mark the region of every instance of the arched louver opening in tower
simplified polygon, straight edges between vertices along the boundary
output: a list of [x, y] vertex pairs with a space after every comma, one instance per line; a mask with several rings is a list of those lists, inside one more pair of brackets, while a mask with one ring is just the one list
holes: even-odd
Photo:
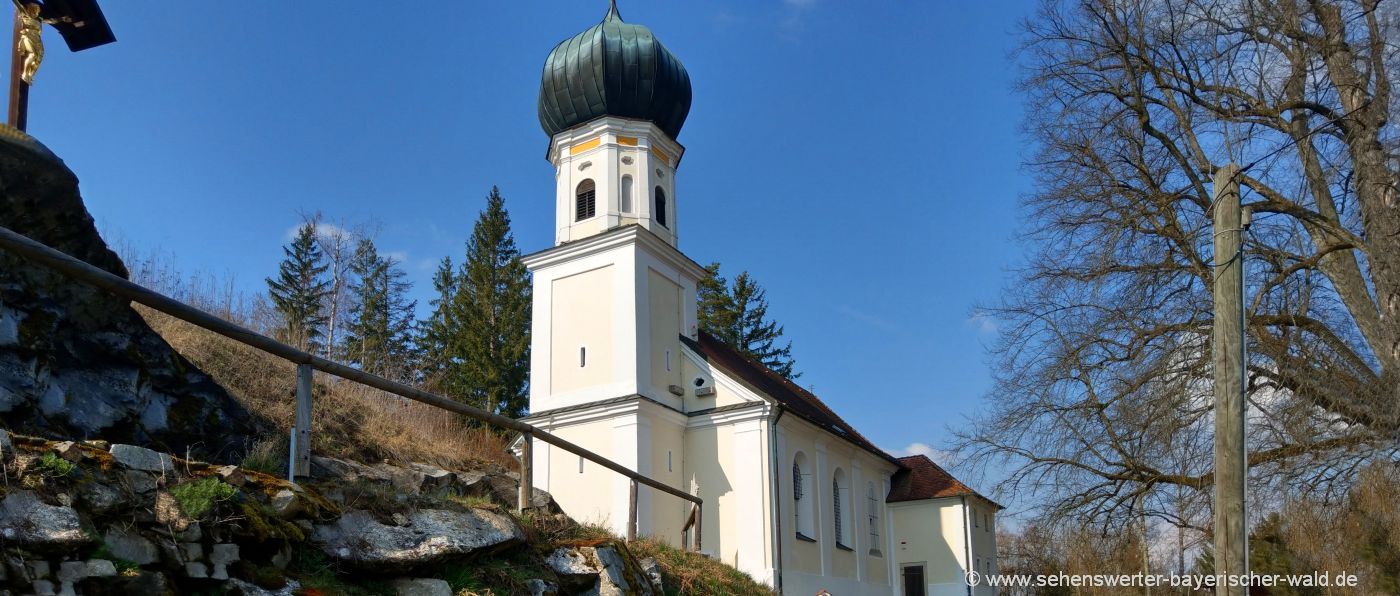
[[575, 221], [581, 221], [593, 217], [596, 213], [596, 187], [593, 179], [585, 179], [576, 188], [576, 214]]
[[667, 204], [665, 191], [659, 186], [655, 190], [655, 200], [654, 217], [656, 222], [661, 225], [669, 227], [667, 223]]

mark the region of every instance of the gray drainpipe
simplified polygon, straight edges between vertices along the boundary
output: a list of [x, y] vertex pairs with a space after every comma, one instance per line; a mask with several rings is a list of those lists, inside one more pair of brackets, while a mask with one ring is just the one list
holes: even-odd
[[[971, 550], [970, 538], [971, 530], [970, 515], [966, 495], [959, 497], [964, 511], [964, 527], [965, 549], [965, 564], [969, 570], [973, 569], [973, 554]], [[970, 583], [967, 586], [967, 592], [968, 596], [973, 596], [973, 588]]]
[[772, 529], [773, 533], [772, 539], [775, 551], [774, 570], [775, 568], [774, 587], [776, 592], [782, 595], [782, 551], [781, 542], [782, 532], [779, 487], [780, 462], [776, 438], [777, 423], [785, 411], [781, 405], [775, 404], [774, 409], [774, 415], [769, 422], [769, 432], [770, 457], [772, 464], [770, 478], [771, 490], [771, 515], [773, 519]]

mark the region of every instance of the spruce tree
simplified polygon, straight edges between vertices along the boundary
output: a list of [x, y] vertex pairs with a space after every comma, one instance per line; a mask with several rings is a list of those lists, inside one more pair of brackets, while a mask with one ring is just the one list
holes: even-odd
[[451, 336], [456, 326], [451, 307], [457, 286], [457, 276], [450, 257], [444, 257], [433, 275], [433, 284], [437, 295], [429, 302], [433, 309], [432, 314], [420, 327], [417, 342], [421, 352], [421, 369], [426, 381], [440, 385], [448, 363], [453, 360], [449, 346]]
[[345, 332], [344, 353], [349, 361], [374, 374], [398, 377], [414, 368], [412, 337], [415, 302], [407, 300], [406, 295], [411, 286], [405, 279], [405, 275], [395, 260], [380, 255], [371, 239], [360, 238], [348, 267], [351, 274], [350, 289], [352, 300]]
[[[449, 281], [441, 268], [435, 281], [443, 301], [450, 291], [451, 300], [438, 303], [429, 335], [443, 351], [435, 356], [439, 367], [437, 382], [448, 394], [469, 404], [507, 416], [518, 417], [524, 413], [528, 404], [527, 390], [529, 362], [531, 290], [527, 271], [522, 264], [510, 230], [510, 218], [497, 188], [493, 188], [468, 240], [465, 260], [454, 279]], [[450, 261], [444, 260], [443, 267], [450, 267]]]
[[727, 280], [720, 275], [720, 263], [713, 262], [705, 267], [706, 275], [697, 284], [698, 316], [700, 327], [729, 343], [733, 343], [737, 321], [734, 302], [729, 293]]
[[283, 319], [282, 340], [307, 351], [318, 352], [322, 350], [321, 340], [327, 320], [324, 310], [324, 302], [329, 293], [329, 282], [324, 278], [327, 268], [316, 239], [316, 221], [310, 218], [299, 228], [294, 239], [283, 248], [284, 258], [279, 265], [278, 277], [266, 279], [273, 306]]
[[768, 320], [766, 292], [746, 271], [739, 274], [731, 284], [720, 274], [720, 263], [712, 263], [705, 268], [707, 273], [697, 286], [698, 316], [700, 324], [707, 332], [786, 378], [795, 379], [801, 375], [794, 371], [795, 362], [791, 355], [791, 341], [778, 345], [785, 330], [774, 321]]

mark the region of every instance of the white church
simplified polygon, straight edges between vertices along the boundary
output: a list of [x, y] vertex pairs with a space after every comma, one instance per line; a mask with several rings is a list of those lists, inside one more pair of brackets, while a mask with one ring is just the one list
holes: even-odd
[[[704, 269], [678, 249], [681, 196], [675, 176], [686, 149], [676, 141], [691, 106], [691, 85], [685, 68], [644, 26], [624, 23], [613, 5], [602, 22], [558, 44], [546, 59], [539, 96], [539, 120], [551, 138], [547, 155], [556, 172], [556, 246], [523, 258], [534, 279], [530, 411], [526, 421], [648, 476], [702, 498], [702, 552], [734, 566], [783, 594], [993, 594], [987, 587], [969, 588], [964, 572], [996, 570], [995, 515], [1000, 508], [922, 456], [894, 458], [869, 441], [817, 397], [697, 328], [696, 287]], [[538, 442], [532, 459], [534, 486], [549, 491], [571, 517], [608, 526], [620, 535], [629, 535], [630, 483], [625, 477]], [[635, 534], [685, 545], [692, 537], [682, 535], [690, 510], [688, 501], [641, 486], [637, 493]]]

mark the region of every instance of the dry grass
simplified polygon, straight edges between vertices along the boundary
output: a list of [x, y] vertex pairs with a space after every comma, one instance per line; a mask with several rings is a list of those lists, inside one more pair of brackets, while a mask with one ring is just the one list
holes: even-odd
[[[425, 462], [448, 468], [466, 468], [477, 462], [492, 462], [516, 470], [516, 461], [507, 453], [505, 437], [489, 429], [469, 426], [461, 416], [347, 381], [318, 374], [314, 394], [312, 453], [322, 455], [368, 461]], [[289, 362], [140, 305], [136, 308], [152, 327], [179, 352], [209, 374], [247, 408], [276, 427], [273, 436], [262, 437], [247, 449], [260, 466], [276, 465], [264, 461], [278, 452], [281, 438], [288, 435], [293, 420], [295, 395], [295, 365]]]
[[773, 595], [773, 591], [738, 569], [700, 554], [679, 549], [663, 542], [644, 537], [629, 544], [629, 549], [637, 559], [649, 557], [655, 558], [661, 568], [666, 594], [705, 595]]

